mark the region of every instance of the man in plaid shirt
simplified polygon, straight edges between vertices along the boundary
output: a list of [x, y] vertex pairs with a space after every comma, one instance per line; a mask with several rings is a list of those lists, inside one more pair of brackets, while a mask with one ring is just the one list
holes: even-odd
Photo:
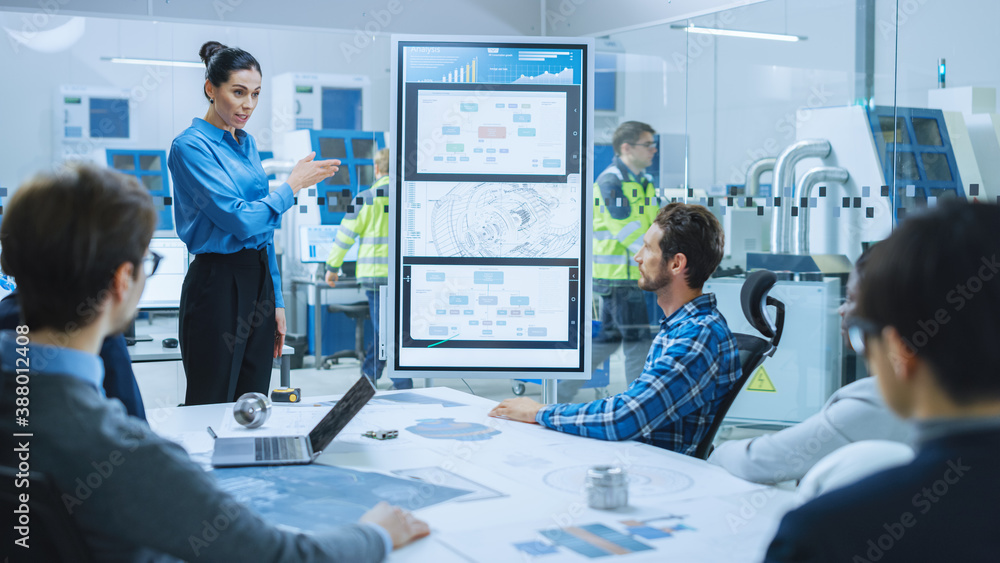
[[673, 203], [661, 209], [654, 223], [643, 237], [643, 247], [634, 257], [640, 268], [639, 288], [657, 293], [657, 301], [665, 316], [645, 362], [643, 373], [621, 394], [588, 403], [543, 405], [529, 398], [506, 399], [492, 410], [491, 415], [526, 422], [534, 422], [555, 430], [605, 440], [639, 440], [690, 456], [706, 432], [721, 401], [739, 378], [741, 370], [736, 342], [716, 304], [715, 295], [702, 293], [703, 284], [716, 269], [723, 255], [724, 233], [718, 220], [703, 206]]

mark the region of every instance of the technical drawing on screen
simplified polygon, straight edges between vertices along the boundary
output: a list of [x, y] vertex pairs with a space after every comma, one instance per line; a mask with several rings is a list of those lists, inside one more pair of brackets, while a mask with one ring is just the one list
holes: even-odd
[[383, 317], [392, 324], [389, 368], [401, 377], [511, 377], [514, 372], [528, 372], [543, 378], [589, 378], [591, 314], [589, 281], [592, 180], [587, 152], [592, 126], [593, 39], [538, 38], [528, 43], [513, 39], [450, 38], [446, 41], [393, 36], [394, 107], [391, 204], [389, 312]]

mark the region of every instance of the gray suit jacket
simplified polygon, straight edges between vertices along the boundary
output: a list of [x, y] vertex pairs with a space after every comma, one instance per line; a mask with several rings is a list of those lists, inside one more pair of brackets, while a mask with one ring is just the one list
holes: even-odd
[[[35, 375], [30, 378], [30, 415], [28, 428], [15, 427], [14, 375], [4, 373], [0, 409], [0, 449], [12, 453], [17, 439], [30, 441], [30, 469], [46, 473], [52, 478], [97, 561], [168, 561], [177, 559], [203, 561], [380, 561], [386, 556], [383, 541], [376, 531], [366, 526], [350, 525], [330, 534], [310, 535], [281, 531], [216, 487], [214, 479], [190, 459], [181, 447], [154, 434], [144, 421], [128, 416], [120, 402], [106, 400], [95, 388], [76, 378], [56, 375]], [[32, 432], [33, 438], [13, 438], [15, 432]]]
[[772, 484], [788, 480], [798, 480], [821, 459], [838, 448], [856, 441], [879, 439], [903, 442], [912, 445], [914, 438], [913, 426], [896, 417], [883, 402], [874, 377], [867, 377], [847, 385], [836, 391], [818, 413], [800, 423], [773, 434], [761, 436], [752, 439], [731, 441], [720, 444], [709, 457], [708, 462], [722, 467], [734, 475], [756, 483]]

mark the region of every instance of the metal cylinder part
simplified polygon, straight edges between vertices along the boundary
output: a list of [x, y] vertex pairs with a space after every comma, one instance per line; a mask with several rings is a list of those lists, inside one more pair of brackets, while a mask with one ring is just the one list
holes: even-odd
[[237, 400], [233, 409], [233, 414], [236, 421], [241, 425], [248, 428], [257, 428], [263, 425], [268, 419], [271, 413], [272, 405], [270, 399], [261, 393], [251, 392], [243, 395]]
[[601, 465], [590, 468], [587, 473], [585, 489], [589, 508], [597, 509], [614, 509], [628, 506], [628, 482], [626, 470], [618, 466]]

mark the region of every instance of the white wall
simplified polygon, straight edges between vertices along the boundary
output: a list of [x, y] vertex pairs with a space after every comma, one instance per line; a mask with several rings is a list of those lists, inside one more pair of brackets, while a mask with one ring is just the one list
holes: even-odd
[[[749, 163], [764, 156], [774, 156], [795, 139], [795, 111], [800, 108], [850, 104], [853, 98], [855, 42], [855, 0], [772, 0], [693, 20], [696, 25], [729, 29], [793, 34], [808, 37], [806, 41], [787, 43], [752, 39], [693, 35], [664, 25], [612, 36], [624, 44], [631, 59], [645, 70], [627, 74], [626, 119], [648, 120], [659, 131], [688, 134], [690, 138], [689, 158], [690, 185], [698, 190], [742, 181]], [[655, 58], [666, 71], [665, 78], [647, 58]]]
[[345, 56], [342, 43], [354, 44], [354, 36], [346, 33], [281, 30], [93, 18], [87, 18], [85, 35], [68, 50], [46, 55], [9, 41], [0, 43], [0, 71], [6, 87], [0, 89], [0, 130], [7, 133], [0, 137], [0, 186], [15, 187], [36, 172], [51, 165], [54, 159], [52, 97], [61, 84], [127, 88], [133, 92], [139, 149], [168, 149], [172, 139], [191, 123], [192, 118], [204, 116], [208, 104], [202, 93], [203, 69], [115, 64], [99, 59], [103, 56], [122, 56], [196, 61], [200, 45], [209, 39], [244, 48], [259, 60], [264, 76], [261, 101], [246, 129], [260, 140], [261, 150], [268, 150], [271, 106], [268, 96], [269, 77], [285, 72], [313, 72], [369, 75], [372, 85], [371, 123], [374, 130], [389, 130], [389, 43], [387, 35], [378, 36], [374, 42]]
[[[939, 58], [947, 59], [947, 87], [980, 86], [1000, 88], [1000, 66], [997, 62], [997, 54], [1000, 50], [1000, 36], [996, 31], [996, 22], [1000, 20], [1000, 3], [993, 0], [900, 0], [898, 19], [894, 2], [877, 2], [876, 40], [887, 42], [893, 39], [897, 27], [899, 32], [897, 93], [899, 105], [905, 107], [927, 107], [927, 90], [937, 88], [936, 64]], [[893, 101], [892, 81], [883, 81], [877, 89], [876, 100], [882, 105], [891, 105]], [[878, 68], [893, 69], [892, 51], [886, 50], [878, 54]]]
[[[851, 104], [854, 93], [854, 0], [770, 0], [695, 19], [696, 23], [735, 29], [784, 32], [807, 36], [809, 40], [792, 44], [743, 39], [692, 36], [664, 25], [612, 35], [626, 47], [626, 118], [647, 121], [661, 132], [690, 135], [690, 178], [692, 187], [701, 188], [738, 181], [751, 159], [776, 154], [794, 138], [794, 110], [801, 107]], [[261, 61], [266, 79], [262, 102], [247, 128], [268, 146], [262, 131], [271, 120], [266, 78], [282, 72], [301, 71], [366, 74], [372, 79], [373, 103], [373, 128], [388, 130], [389, 37], [382, 33], [356, 53], [352, 48], [359, 39], [355, 32], [302, 30], [87, 18], [85, 35], [69, 50], [52, 54], [38, 53], [9, 39], [0, 42], [0, 68], [6, 88], [0, 88], [0, 150], [0, 186], [13, 187], [53, 161], [51, 93], [62, 83], [136, 89], [140, 148], [167, 148], [171, 139], [205, 110], [201, 70], [119, 65], [101, 61], [100, 56], [119, 55], [196, 60], [198, 47], [209, 38], [246, 48]], [[1000, 18], [1000, 3], [984, 0], [900, 0], [898, 92], [900, 106], [926, 106], [926, 90], [935, 87], [937, 58], [948, 58], [948, 86], [1000, 86], [1000, 68], [994, 63], [1000, 40], [990, 26]], [[891, 106], [896, 85], [895, 1], [881, 0], [876, 3], [876, 103]], [[17, 31], [31, 15], [22, 12], [0, 12], [0, 24]], [[487, 25], [516, 29], [520, 22], [511, 14]], [[547, 9], [558, 9], [562, 4], [548, 0]], [[397, 24], [413, 23], [413, 12]], [[610, 136], [609, 130], [597, 130], [598, 138]]]
[[[285, 26], [300, 29], [356, 31], [395, 33], [513, 35], [539, 35], [541, 31], [541, 0], [386, 0], [284, 0], [279, 3], [272, 0], [156, 0], [0, 0], [0, 10], [18, 11], [42, 19], [52, 15], [77, 15], [99, 17], [121, 17], [151, 21], [201, 23], [213, 25]], [[456, 29], [456, 22], [460, 23], [462, 29]]]

